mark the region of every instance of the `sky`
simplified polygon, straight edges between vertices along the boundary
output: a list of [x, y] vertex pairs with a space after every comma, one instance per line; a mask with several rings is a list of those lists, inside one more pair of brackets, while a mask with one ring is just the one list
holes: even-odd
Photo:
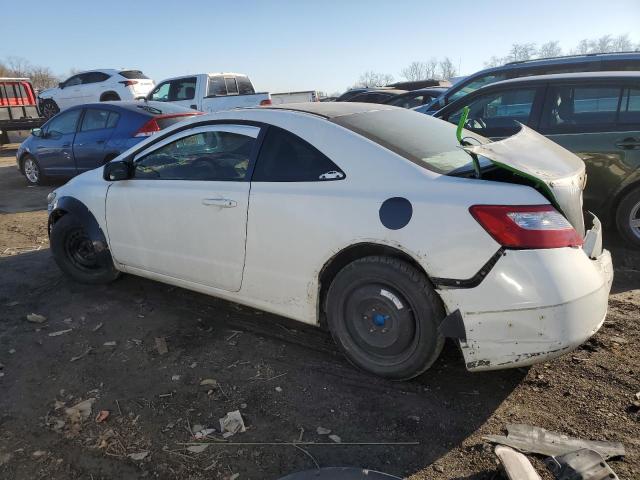
[[32, 64], [50, 67], [54, 73], [63, 76], [71, 69], [120, 68], [138, 68], [157, 82], [167, 77], [206, 72], [229, 71], [248, 74], [258, 91], [282, 92], [300, 90], [342, 91], [355, 83], [363, 72], [371, 70], [392, 75], [399, 81], [401, 70], [413, 61], [449, 56], [462, 75], [481, 70], [490, 56], [506, 56], [512, 43], [558, 41], [565, 50], [573, 48], [581, 39], [628, 33], [635, 44], [640, 42], [640, 0], [577, 1], [567, 0], [504, 1], [498, 0], [417, 1], [337, 0], [242, 0], [228, 1], [157, 0], [153, 1], [131, 0], [32, 0], [28, 2], [10, 2], [16, 7], [30, 9], [7, 21], [0, 18], [0, 61], [10, 56], [24, 57]]

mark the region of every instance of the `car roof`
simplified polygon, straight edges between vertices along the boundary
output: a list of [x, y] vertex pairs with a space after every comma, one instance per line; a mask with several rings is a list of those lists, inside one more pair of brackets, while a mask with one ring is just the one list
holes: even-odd
[[563, 56], [544, 58], [526, 60], [509, 62], [503, 65], [487, 68], [474, 73], [468, 76], [468, 78], [475, 77], [481, 74], [492, 72], [498, 72], [503, 70], [524, 69], [531, 67], [550, 65], [577, 64], [596, 61], [609, 60], [611, 61], [616, 60], [620, 61], [629, 60], [640, 60], [640, 52], [617, 52], [615, 53], [599, 53]]
[[484, 90], [493, 87], [523, 83], [542, 83], [566, 80], [596, 80], [619, 79], [636, 79], [640, 80], [640, 71], [600, 71], [596, 72], [584, 72], [562, 73], [520, 77], [515, 78], [492, 83], [485, 86], [478, 90]]
[[[181, 105], [177, 105], [169, 102], [147, 101], [108, 101], [106, 102], [98, 102], [90, 103], [74, 106], [69, 109], [95, 108], [114, 107], [117, 109], [125, 110], [143, 115], [151, 116], [165, 114], [191, 113], [196, 114], [199, 112]], [[152, 111], [157, 109], [159, 113]]]
[[251, 109], [265, 109], [290, 111], [306, 113], [330, 119], [342, 116], [384, 110], [396, 110], [399, 108], [393, 106], [381, 104], [354, 102], [306, 102], [302, 103], [293, 103], [259, 107], [254, 107]]
[[445, 87], [436, 86], [432, 87], [427, 87], [414, 90], [406, 91], [407, 94], [418, 94], [422, 92], [429, 93], [441, 93], [446, 91], [450, 88], [449, 87]]

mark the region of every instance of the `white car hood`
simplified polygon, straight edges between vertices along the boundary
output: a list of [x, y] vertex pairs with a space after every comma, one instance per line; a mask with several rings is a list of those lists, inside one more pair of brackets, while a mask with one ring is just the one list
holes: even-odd
[[534, 181], [544, 192], [549, 199], [565, 216], [582, 237], [585, 232], [584, 221], [582, 209], [582, 192], [586, 183], [585, 163], [579, 157], [531, 129], [521, 124], [521, 129], [517, 134], [499, 141], [478, 145], [463, 147], [467, 151], [486, 158], [494, 164]]

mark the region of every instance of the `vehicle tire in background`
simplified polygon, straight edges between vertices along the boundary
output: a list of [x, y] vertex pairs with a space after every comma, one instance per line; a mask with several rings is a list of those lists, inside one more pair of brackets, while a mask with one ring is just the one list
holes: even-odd
[[44, 118], [49, 119], [58, 114], [60, 110], [58, 106], [54, 100], [46, 99], [42, 101], [41, 113]]
[[72, 213], [67, 213], [55, 222], [50, 232], [50, 247], [56, 262], [62, 271], [76, 281], [87, 284], [103, 284], [111, 282], [118, 278], [119, 272], [115, 267], [108, 251], [100, 253], [107, 256], [107, 261], [101, 262], [92, 242], [85, 231], [80, 221]]
[[36, 159], [29, 155], [26, 155], [22, 161], [22, 171], [29, 185], [42, 185], [46, 183], [46, 177], [43, 173], [39, 164]]
[[409, 263], [396, 258], [383, 256], [371, 256], [356, 260], [345, 267], [336, 275], [328, 290], [326, 304], [327, 321], [334, 340], [353, 364], [374, 374], [396, 380], [410, 379], [427, 370], [437, 359], [444, 345], [444, 338], [437, 328], [445, 316], [443, 304], [425, 275]]
[[619, 232], [628, 245], [634, 248], [640, 248], [640, 188], [636, 188], [624, 196], [620, 202], [616, 211], [616, 224]]
[[115, 93], [111, 92], [103, 95], [100, 99], [100, 101], [117, 101], [121, 100], [119, 96]]

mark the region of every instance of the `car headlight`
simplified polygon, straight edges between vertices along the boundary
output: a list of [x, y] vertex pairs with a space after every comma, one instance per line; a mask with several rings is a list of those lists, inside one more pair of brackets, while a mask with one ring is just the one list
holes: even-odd
[[56, 192], [55, 191], [50, 193], [47, 196], [47, 203], [52, 205], [55, 200], [56, 196]]

